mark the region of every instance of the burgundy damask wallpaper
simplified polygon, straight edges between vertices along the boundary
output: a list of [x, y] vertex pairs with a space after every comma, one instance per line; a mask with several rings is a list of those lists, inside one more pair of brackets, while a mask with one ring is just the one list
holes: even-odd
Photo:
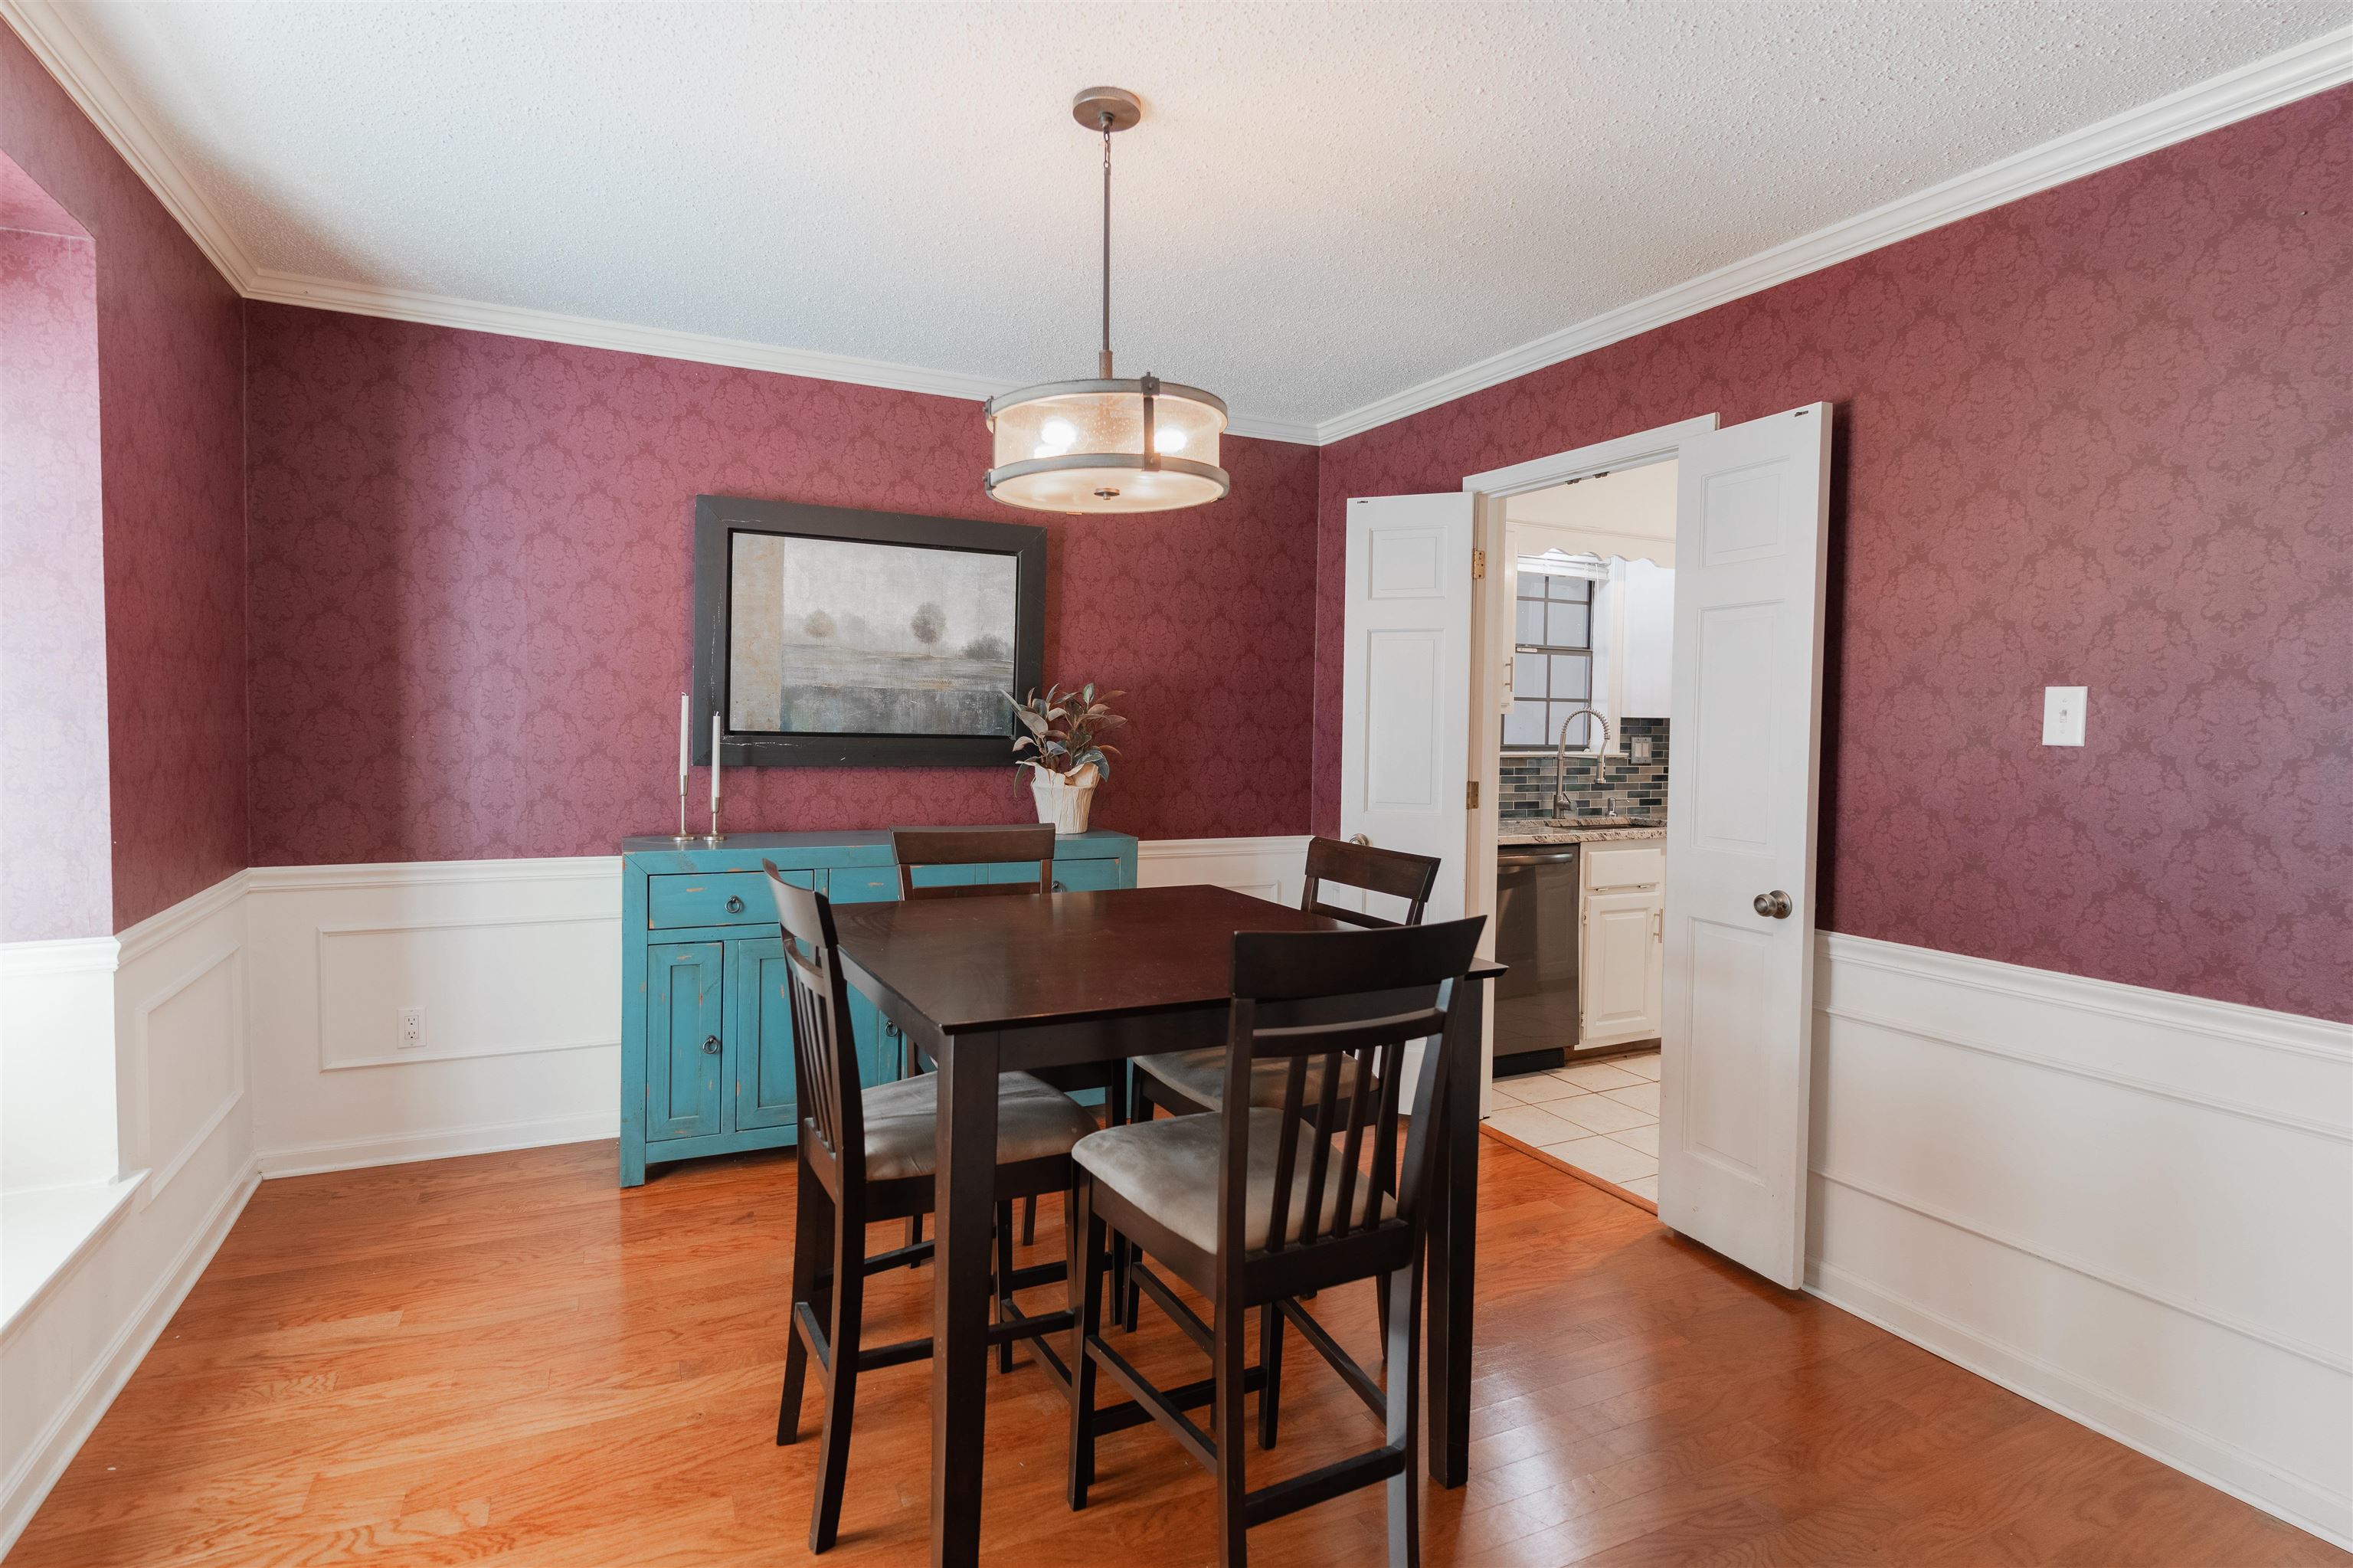
[[[1096, 803], [1097, 824], [1155, 838], [1304, 832], [1309, 815], [1316, 453], [1310, 448], [1239, 440], [1225, 444], [1236, 493], [1213, 508], [1134, 519], [1062, 519], [996, 505], [978, 488], [990, 451], [977, 407], [971, 402], [255, 302], [248, 307], [253, 863], [269, 864], [596, 853], [674, 821], [677, 698], [691, 670], [691, 504], [704, 492], [873, 509], [1041, 523], [1050, 530], [1047, 673], [1127, 689], [1124, 755]], [[727, 822], [737, 830], [815, 830], [1035, 819], [1011, 767], [1000, 769], [739, 769], [730, 777]], [[708, 789], [696, 770], [697, 821]]]
[[111, 830], [112, 927], [119, 931], [236, 873], [247, 863], [242, 301], [11, 32], [0, 27], [0, 149], [81, 224], [95, 242], [104, 530], [105, 643]]
[[95, 260], [90, 239], [5, 156], [0, 156], [0, 942], [104, 936], [114, 930], [110, 845]]
[[[1835, 930], [2312, 1015], [2353, 1020], [2353, 90], [2341, 88], [1323, 449], [1320, 481], [1316, 818], [1327, 829], [1337, 818], [1341, 556], [1348, 496], [1458, 489], [1464, 475], [1715, 410], [1728, 425], [1819, 399], [1837, 406], [1822, 924]], [[2089, 744], [2080, 751], [2039, 746], [2041, 686], [2090, 685]]]

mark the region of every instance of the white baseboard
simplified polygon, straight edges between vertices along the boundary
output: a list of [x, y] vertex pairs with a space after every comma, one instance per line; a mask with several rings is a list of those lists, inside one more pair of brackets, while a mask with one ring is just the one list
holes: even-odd
[[22, 1455], [15, 1455], [5, 1483], [0, 1483], [0, 1555], [9, 1550], [183, 1303], [229, 1233], [258, 1184], [259, 1173], [248, 1161], [236, 1181], [223, 1191], [135, 1310], [123, 1322], [101, 1355], [90, 1365], [72, 1393]]
[[2353, 1026], [1862, 938], [1824, 934], [1818, 968], [1808, 1288], [1915, 1343], [2327, 1539], [2353, 1538]]
[[611, 1111], [576, 1117], [501, 1122], [382, 1138], [293, 1146], [264, 1151], [258, 1158], [261, 1176], [269, 1179], [336, 1171], [617, 1138], [617, 1106]]
[[1806, 1291], [2007, 1389], [2337, 1545], [2353, 1552], [2343, 1499], [2279, 1472], [2259, 1457], [2216, 1440], [2164, 1414], [1878, 1287], [1812, 1258], [1806, 1270]]

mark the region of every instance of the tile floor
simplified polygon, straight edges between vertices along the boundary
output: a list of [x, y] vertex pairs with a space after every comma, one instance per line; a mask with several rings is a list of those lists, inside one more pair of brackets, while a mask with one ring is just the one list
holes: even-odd
[[1497, 1080], [1488, 1124], [1511, 1138], [1655, 1202], [1656, 1197], [1660, 1057], [1652, 1052]]

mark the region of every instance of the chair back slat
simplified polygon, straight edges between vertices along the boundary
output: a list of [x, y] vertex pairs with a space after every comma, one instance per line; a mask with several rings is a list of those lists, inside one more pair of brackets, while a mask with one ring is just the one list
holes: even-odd
[[[1454, 1000], [1477, 952], [1483, 916], [1424, 927], [1398, 927], [1347, 932], [1239, 933], [1234, 939], [1232, 1009], [1222, 1118], [1220, 1249], [1233, 1245], [1243, 1224], [1251, 1127], [1250, 1081], [1259, 1062], [1284, 1062], [1265, 1252], [1303, 1250], [1391, 1224], [1419, 1225], [1420, 1172], [1435, 1150], [1426, 1130], [1435, 1118], [1443, 1081], [1437, 1068], [1454, 1050], [1477, 1049]], [[1403, 1076], [1409, 1045], [1427, 1039], [1413, 1102], [1419, 1110], [1406, 1132], [1404, 1170], [1397, 1164]], [[1260, 1026], [1260, 1004], [1271, 1002], [1315, 1020]], [[1432, 993], [1433, 1004], [1392, 1012], [1399, 991]], [[1385, 1217], [1383, 1198], [1394, 1192], [1393, 1211]], [[1370, 1144], [1371, 1170], [1362, 1168]]]
[[[1440, 866], [1439, 859], [1318, 836], [1309, 841], [1302, 910], [1367, 928], [1420, 925]], [[1399, 922], [1323, 901], [1322, 887], [1326, 882], [1362, 891], [1389, 895], [1404, 901], [1408, 909]]]
[[[1017, 826], [934, 829], [894, 829], [892, 835], [902, 900], [996, 895], [1027, 893], [1049, 894], [1052, 891], [1055, 830], [1051, 823]], [[1039, 866], [1036, 882], [1005, 881], [969, 885], [916, 885], [913, 875], [917, 867], [1032, 863]]]
[[823, 895], [788, 885], [773, 863], [764, 861], [784, 940], [793, 1035], [797, 1112], [805, 1136], [814, 1136], [831, 1158], [846, 1184], [863, 1181], [864, 1138], [859, 1074], [847, 991], [829, 902]]

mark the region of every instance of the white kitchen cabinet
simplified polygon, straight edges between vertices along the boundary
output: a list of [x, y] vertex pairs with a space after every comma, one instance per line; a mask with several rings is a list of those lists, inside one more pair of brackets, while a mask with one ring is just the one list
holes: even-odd
[[1663, 992], [1663, 849], [1657, 842], [1589, 843], [1583, 857], [1580, 943], [1580, 1049], [1658, 1037], [1662, 1032]]

